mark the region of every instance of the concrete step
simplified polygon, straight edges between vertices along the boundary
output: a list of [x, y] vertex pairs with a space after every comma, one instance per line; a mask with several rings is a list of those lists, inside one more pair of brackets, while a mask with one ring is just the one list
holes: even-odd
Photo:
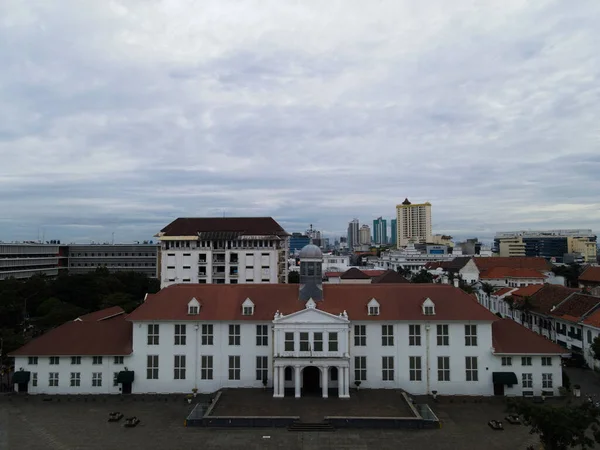
[[289, 431], [302, 432], [328, 432], [335, 431], [335, 428], [331, 424], [327, 423], [316, 423], [300, 422], [296, 422], [291, 425], [288, 428]]

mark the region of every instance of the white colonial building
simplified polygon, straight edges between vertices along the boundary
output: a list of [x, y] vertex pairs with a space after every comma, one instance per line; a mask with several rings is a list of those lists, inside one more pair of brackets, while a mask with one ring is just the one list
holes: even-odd
[[288, 242], [289, 236], [275, 220], [269, 217], [237, 218], [178, 218], [155, 235], [161, 242], [160, 261], [160, 273], [161, 287], [184, 283], [203, 284], [207, 283], [224, 284], [253, 283], [287, 283], [288, 267]]
[[402, 389], [412, 394], [467, 395], [523, 395], [556, 394], [562, 384], [561, 359], [564, 349], [511, 320], [499, 318], [477, 303], [474, 297], [450, 285], [397, 283], [322, 285], [321, 251], [311, 244], [301, 251], [300, 285], [278, 284], [252, 285], [180, 284], [170, 286], [146, 298], [143, 304], [127, 316], [118, 312], [100, 312], [63, 325], [15, 351], [15, 389], [23, 392], [57, 394], [96, 393], [189, 393], [195, 388], [202, 392], [213, 392], [223, 388], [250, 387], [272, 389], [274, 397], [301, 396], [313, 392], [323, 396], [349, 397], [352, 389]]

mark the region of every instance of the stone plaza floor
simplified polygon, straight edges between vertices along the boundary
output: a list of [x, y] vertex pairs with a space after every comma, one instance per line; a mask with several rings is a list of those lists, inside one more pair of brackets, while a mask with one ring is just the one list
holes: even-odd
[[[429, 430], [338, 430], [328, 433], [305, 433], [290, 432], [285, 429], [209, 429], [184, 427], [184, 419], [194, 406], [186, 404], [181, 397], [147, 396], [107, 397], [85, 402], [80, 399], [54, 398], [50, 402], [38, 397], [12, 397], [0, 396], [0, 450], [59, 450], [82, 449], [86, 450], [189, 449], [243, 449], [247, 450], [262, 449], [310, 450], [333, 449], [371, 449], [375, 450], [402, 449], [522, 449], [537, 442], [537, 437], [529, 434], [526, 426], [513, 426], [502, 432], [493, 431], [486, 425], [489, 419], [501, 419], [506, 415], [502, 401], [486, 399], [479, 403], [442, 403], [431, 405], [443, 424], [441, 429]], [[120, 411], [127, 416], [136, 415], [142, 420], [137, 428], [125, 429], [118, 423], [107, 423], [107, 414], [112, 411]], [[319, 409], [321, 405], [315, 399], [314, 408]], [[373, 394], [365, 389], [360, 395]], [[385, 402], [380, 409], [385, 412]]]
[[249, 389], [234, 389], [230, 390], [223, 390], [220, 398], [210, 416], [299, 416], [302, 422], [322, 422], [326, 416], [365, 417], [415, 417], [400, 391], [392, 390], [372, 390], [352, 391], [350, 399], [341, 399], [332, 392], [330, 397], [325, 399], [318, 395], [307, 395], [295, 399], [293, 391], [286, 391], [285, 398], [273, 398], [273, 390]]

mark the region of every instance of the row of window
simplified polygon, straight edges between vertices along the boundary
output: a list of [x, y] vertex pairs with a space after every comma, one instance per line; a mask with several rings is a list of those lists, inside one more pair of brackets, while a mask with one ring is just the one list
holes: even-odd
[[[104, 358], [103, 356], [92, 356], [92, 365], [99, 365], [103, 364]], [[80, 365], [82, 360], [82, 356], [71, 356], [71, 365]], [[49, 365], [59, 365], [60, 361], [60, 357], [56, 356], [50, 356], [49, 359]], [[113, 364], [124, 364], [124, 356], [113, 356]], [[28, 365], [38, 365], [38, 357], [37, 356], [33, 357], [28, 357]]]
[[[71, 372], [69, 379], [70, 380], [69, 387], [81, 387], [81, 372]], [[48, 385], [50, 387], [59, 387], [59, 372], [49, 372]], [[92, 375], [92, 387], [102, 387], [103, 383], [103, 378], [101, 372], [93, 372]], [[32, 371], [31, 376], [32, 387], [38, 387], [38, 374]], [[113, 372], [113, 386], [118, 386], [117, 378], [118, 376], [118, 372]]]
[[[409, 381], [423, 381], [423, 375], [422, 356], [409, 356]], [[382, 381], [394, 381], [395, 377], [395, 357], [391, 356], [382, 356]], [[437, 357], [437, 377], [438, 381], [450, 381], [450, 357], [445, 356]], [[478, 381], [478, 359], [474, 356], [467, 356], [465, 359], [465, 377], [466, 381]], [[367, 356], [357, 356], [354, 358], [355, 376], [355, 381], [367, 381]]]
[[238, 248], [282, 248], [282, 242], [270, 240], [251, 240], [219, 241], [213, 241], [203, 240], [201, 241], [167, 241], [163, 242], [163, 248], [167, 250], [171, 248], [209, 248], [219, 250]]
[[111, 263], [99, 262], [97, 263], [71, 263], [69, 267], [109, 267], [107, 268], [116, 267], [155, 267], [157, 263], [151, 262], [153, 263]]
[[[522, 373], [522, 388], [527, 389], [533, 389], [533, 374], [529, 373]], [[542, 373], [542, 389], [553, 389], [553, 379], [551, 373]]]
[[[323, 332], [313, 332], [311, 342], [309, 332], [300, 332], [300, 351], [323, 351]], [[394, 346], [394, 330], [393, 325], [381, 325], [381, 331], [382, 346]], [[366, 325], [354, 325], [354, 346], [367, 346]], [[421, 325], [409, 325], [409, 346], [421, 346]], [[437, 346], [449, 346], [449, 325], [437, 325]], [[465, 325], [465, 346], [477, 346], [477, 325]], [[202, 324], [202, 345], [214, 345], [213, 324]], [[148, 345], [159, 345], [159, 324], [148, 324], [148, 330], [147, 341]], [[256, 339], [257, 345], [268, 345], [268, 325], [256, 325]], [[174, 345], [186, 345], [186, 324], [175, 325]], [[240, 345], [240, 325], [229, 325], [229, 345]], [[294, 332], [285, 332], [285, 351], [294, 351]], [[329, 332], [329, 351], [337, 351], [338, 334]], [[243, 307], [243, 315], [253, 315], [253, 307]], [[191, 305], [187, 311], [191, 314], [198, 314], [198, 307]]]
[[[521, 365], [524, 366], [531, 366], [532, 364], [532, 357], [521, 357]], [[501, 360], [501, 365], [504, 366], [512, 366], [512, 357], [502, 357]], [[541, 357], [541, 360], [542, 366], [551, 366], [552, 364], [552, 358], [550, 357]]]
[[[131, 253], [124, 252], [126, 253], [111, 253], [110, 256], [134, 256], [132, 257], [139, 256], [145, 256], [147, 257], [152, 256], [152, 257], [156, 256], [156, 253], [136, 253], [134, 252], [130, 254]], [[80, 252], [76, 254], [75, 253], [71, 253], [70, 257], [88, 257], [88, 253], [82, 253]], [[90, 256], [93, 257], [97, 256], [100, 257], [105, 256], [103, 257], [108, 257], [110, 253], [90, 253]]]

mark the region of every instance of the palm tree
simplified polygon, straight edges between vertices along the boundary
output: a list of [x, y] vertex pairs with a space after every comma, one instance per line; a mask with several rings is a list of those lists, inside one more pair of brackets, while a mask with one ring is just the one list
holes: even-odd
[[513, 296], [508, 296], [503, 299], [504, 301], [507, 305], [510, 311], [510, 314], [511, 318], [514, 318], [515, 300]]
[[530, 296], [524, 296], [518, 306], [518, 308], [521, 312], [523, 316], [523, 318], [522, 322], [529, 322], [531, 325], [531, 314], [530, 314], [534, 306], [533, 304], [532, 297]]

